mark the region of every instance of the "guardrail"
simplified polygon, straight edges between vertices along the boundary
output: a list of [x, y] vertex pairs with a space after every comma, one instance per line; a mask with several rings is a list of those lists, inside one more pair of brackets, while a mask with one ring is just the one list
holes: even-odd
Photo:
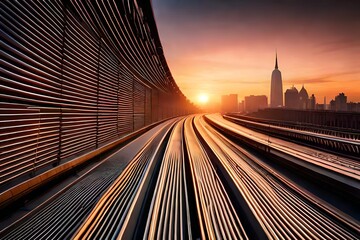
[[360, 160], [360, 140], [356, 140], [327, 135], [311, 132], [271, 125], [271, 124], [260, 123], [228, 116], [224, 116], [224, 119], [228, 120], [243, 126], [268, 134], [288, 139], [296, 140], [298, 142], [310, 144], [321, 148], [328, 149], [332, 151], [344, 154], [352, 158]]
[[239, 119], [251, 121], [259, 123], [269, 124], [277, 126], [300, 130], [335, 136], [339, 137], [352, 139], [355, 140], [360, 140], [360, 131], [356, 131], [355, 129], [342, 128], [336, 127], [324, 126], [313, 124], [300, 122], [282, 121], [278, 120], [266, 119], [235, 114], [226, 114], [225, 116], [233, 117]]
[[[223, 122], [212, 119], [211, 116], [205, 116], [205, 120], [214, 128], [227, 135], [241, 141], [241, 143], [246, 145], [269, 156], [270, 156], [281, 164], [289, 166], [293, 166], [296, 171], [302, 171], [306, 175], [310, 175], [311, 178], [316, 178], [327, 184], [337, 190], [343, 192], [352, 197], [358, 199], [359, 187], [358, 181], [359, 177], [359, 166], [358, 161], [346, 158], [328, 159], [326, 155], [323, 157], [313, 155], [314, 151], [308, 152], [300, 150], [293, 146], [289, 148], [287, 146], [271, 142], [267, 139], [259, 137], [247, 132], [244, 132], [236, 128], [236, 123], [229, 122], [235, 126], [229, 126]], [[220, 116], [217, 118], [224, 120]]]

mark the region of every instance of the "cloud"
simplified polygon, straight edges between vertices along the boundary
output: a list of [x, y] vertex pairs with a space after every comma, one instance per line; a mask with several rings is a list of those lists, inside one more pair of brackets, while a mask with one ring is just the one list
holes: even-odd
[[320, 83], [335, 82], [335, 80], [332, 80], [326, 77], [317, 77], [313, 78], [304, 78], [292, 79], [285, 81], [285, 82], [293, 84], [309, 84]]
[[213, 83], [216, 83], [216, 81], [218, 85], [228, 85], [226, 84], [235, 85], [252, 84], [269, 84], [269, 81], [267, 80], [251, 80], [233, 79], [222, 79], [220, 83], [219, 80], [214, 80]]
[[326, 53], [330, 52], [339, 51], [346, 49], [352, 49], [357, 48], [359, 52], [360, 50], [360, 43], [359, 38], [360, 40], [360, 34], [353, 36], [350, 38], [335, 40], [321, 43], [316, 47], [319, 49], [319, 53]]
[[[360, 76], [360, 71], [349, 71], [347, 72], [342, 72], [338, 73], [326, 74], [318, 76], [306, 78], [294, 78], [286, 80], [287, 83], [296, 84], [309, 84], [324, 83], [335, 82], [339, 82], [339, 78], [345, 77], [349, 75], [355, 75], [359, 74]], [[360, 79], [357, 80], [360, 81]]]

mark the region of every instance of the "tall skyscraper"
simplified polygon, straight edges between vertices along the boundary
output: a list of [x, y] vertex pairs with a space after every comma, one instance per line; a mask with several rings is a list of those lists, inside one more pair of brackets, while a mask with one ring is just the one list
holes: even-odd
[[278, 69], [277, 54], [276, 52], [276, 59], [275, 68], [272, 73], [271, 79], [271, 83], [270, 102], [270, 107], [279, 107], [283, 106], [283, 95], [282, 80], [281, 73]]

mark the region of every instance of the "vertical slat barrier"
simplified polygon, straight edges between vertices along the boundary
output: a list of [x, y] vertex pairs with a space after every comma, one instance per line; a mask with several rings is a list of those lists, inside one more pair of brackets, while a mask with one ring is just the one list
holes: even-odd
[[0, 103], [0, 153], [0, 185], [27, 173], [36, 174], [44, 167], [56, 163], [57, 159], [59, 140], [58, 122], [59, 116], [59, 110], [55, 108], [42, 108], [32, 107], [20, 104], [8, 104]]
[[146, 87], [145, 98], [145, 125], [149, 125], [152, 121], [152, 103], [151, 105], [152, 97], [152, 93], [151, 89], [147, 88]]
[[30, 1], [20, 3], [16, 1], [1, 1], [1, 57], [0, 99], [5, 100], [10, 100], [27, 104], [54, 105], [62, 100], [60, 98], [59, 72], [61, 63], [61, 49], [62, 31], [61, 26], [63, 25], [61, 11], [61, 5], [52, 6], [48, 6], [47, 3], [35, 4]]
[[70, 160], [84, 153], [153, 122], [173, 116], [169, 104], [177, 88], [166, 62], [152, 13], [151, 4], [146, 1], [135, 2], [131, 1], [93, 1], [60, 0], [56, 1], [0, 1], [1, 36], [0, 99], [0, 193], [18, 183], [65, 161]]
[[159, 94], [159, 117], [160, 119], [164, 119], [170, 117], [170, 100], [171, 100], [168, 95], [168, 94], [161, 92]]
[[164, 119], [167, 117], [164, 115], [165, 109], [166, 99], [164, 97], [164, 93], [163, 93], [159, 91], [158, 94], [157, 99], [158, 97], [158, 105], [157, 103], [158, 109], [158, 119]]
[[133, 79], [129, 72], [123, 67], [121, 67], [120, 70], [119, 88], [118, 109], [118, 124], [119, 134], [123, 134], [131, 132], [133, 129], [133, 102], [132, 98], [133, 94]]
[[0, 118], [1, 130], [0, 143], [1, 141], [0, 150], [1, 157], [0, 160], [0, 181], [1, 185], [9, 181], [26, 173], [30, 173], [34, 170], [34, 166], [36, 159], [37, 141], [38, 137], [39, 115], [38, 110], [34, 109], [28, 109], [26, 106], [18, 104], [0, 104]]
[[94, 149], [96, 145], [97, 107], [97, 84], [98, 78], [97, 73], [99, 53], [99, 40], [88, 33], [84, 27], [80, 25], [72, 15], [67, 10], [67, 32], [65, 41], [64, 54], [63, 79], [62, 92], [66, 108], [62, 109], [62, 114], [61, 145], [61, 160], [80, 153], [86, 150]]
[[159, 120], [160, 119], [159, 114], [159, 95], [158, 91], [153, 89], [151, 92], [151, 110], [152, 122], [155, 122]]
[[99, 96], [99, 134], [98, 138], [100, 144], [107, 142], [112, 139], [116, 138], [118, 133], [117, 125], [118, 97], [118, 86], [119, 70], [118, 63], [115, 58], [113, 54], [109, 51], [107, 46], [105, 44], [102, 48], [100, 61]]
[[29, 107], [29, 109], [33, 109], [37, 110], [39, 115], [38, 118], [38, 127], [37, 142], [36, 157], [35, 161], [33, 175], [37, 175], [42, 168], [51, 164], [56, 165], [57, 161], [59, 141], [59, 133], [58, 129], [59, 129], [58, 125], [59, 121], [59, 109], [55, 108], [39, 108]]
[[62, 13], [62, 2], [44, 2], [34, 3], [30, 1], [23, 2], [1, 1], [1, 67], [0, 90], [0, 104], [1, 108], [0, 121], [0, 189], [6, 189], [12, 180], [15, 183], [28, 174], [35, 175], [45, 167], [56, 163], [59, 141], [58, 133], [59, 111], [58, 105], [61, 101], [60, 92], [61, 47], [63, 32], [62, 26], [64, 17]]
[[138, 81], [134, 81], [134, 96], [133, 100], [134, 104], [134, 130], [138, 130], [139, 129], [145, 125], [145, 98], [146, 90], [144, 86], [140, 83]]

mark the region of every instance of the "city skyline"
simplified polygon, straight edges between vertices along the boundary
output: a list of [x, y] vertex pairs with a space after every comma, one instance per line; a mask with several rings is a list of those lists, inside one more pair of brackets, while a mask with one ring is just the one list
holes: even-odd
[[153, 0], [154, 12], [166, 58], [175, 80], [184, 94], [192, 101], [199, 105], [199, 95], [208, 95], [210, 103], [220, 103], [220, 95], [235, 93], [242, 99], [246, 96], [253, 94], [270, 96], [271, 72], [273, 68], [275, 51], [277, 50], [281, 64], [283, 90], [287, 89], [294, 85], [298, 87], [305, 85], [308, 91], [314, 93], [319, 101], [323, 102], [324, 96], [329, 101], [341, 92], [347, 93], [348, 101], [360, 102], [360, 82], [360, 61], [356, 56], [360, 55], [360, 44], [358, 40], [360, 36], [360, 22], [356, 14], [360, 4], [355, 1], [329, 1], [325, 3], [320, 1], [304, 1], [300, 3], [276, 0], [272, 1], [227, 1], [223, 2], [209, 1], [171, 1]]

